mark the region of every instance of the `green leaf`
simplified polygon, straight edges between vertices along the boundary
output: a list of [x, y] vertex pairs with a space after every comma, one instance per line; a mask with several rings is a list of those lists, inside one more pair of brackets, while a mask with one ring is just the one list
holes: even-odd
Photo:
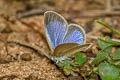
[[90, 79], [88, 80], [96, 80], [92, 78]]
[[65, 60], [61, 63], [56, 64], [63, 70], [65, 75], [67, 75], [67, 76], [71, 74], [72, 65], [71, 64], [69, 60]]
[[106, 59], [110, 58], [109, 57], [108, 53], [99, 53], [96, 58], [92, 61], [91, 65], [93, 65], [94, 67], [94, 65], [99, 63]]
[[72, 67], [69, 60], [65, 60], [64, 63], [64, 68], [69, 69], [73, 68]]
[[71, 62], [71, 66], [74, 67], [80, 66], [79, 65], [79, 64], [75, 62]]
[[113, 64], [118, 68], [120, 69], [120, 60], [112, 60], [112, 64]]
[[68, 60], [66, 60], [62, 63], [66, 64], [70, 64], [70, 61]]
[[112, 39], [108, 37], [104, 38], [105, 37], [100, 37], [97, 39], [104, 41], [106, 43], [113, 44], [111, 45], [116, 46], [120, 45], [120, 41], [118, 40]]
[[118, 48], [115, 52], [113, 56], [113, 59], [118, 60], [116, 59], [120, 59], [120, 48]]
[[65, 67], [64, 66], [64, 64], [62, 63], [58, 63], [57, 66], [61, 68]]
[[105, 76], [101, 79], [104, 80], [120, 80], [120, 77], [113, 78], [112, 76]]
[[75, 61], [79, 64], [83, 64], [86, 60], [87, 59], [86, 55], [80, 52], [77, 52], [75, 55]]
[[65, 74], [66, 76], [67, 74], [67, 76], [71, 74], [71, 69], [65, 69], [63, 70]]
[[105, 77], [106, 79], [106, 77], [109, 78], [106, 76], [110, 76], [114, 79], [119, 77], [119, 69], [112, 65], [106, 62], [102, 63], [98, 66], [98, 68], [99, 74], [102, 79]]
[[61, 68], [70, 66], [70, 61], [69, 60], [65, 60], [61, 63], [62, 62], [57, 63], [57, 66]]
[[120, 80], [120, 76], [114, 79], [115, 80]]
[[98, 44], [101, 49], [108, 53], [111, 53], [112, 49], [112, 45], [111, 47], [112, 44], [108, 42], [107, 42], [101, 37], [99, 37], [98, 40]]
[[104, 40], [107, 42], [112, 44], [113, 45], [120, 45], [120, 41], [115, 40], [108, 37]]
[[101, 79], [104, 80], [115, 80], [111, 77], [113, 76], [105, 76]]

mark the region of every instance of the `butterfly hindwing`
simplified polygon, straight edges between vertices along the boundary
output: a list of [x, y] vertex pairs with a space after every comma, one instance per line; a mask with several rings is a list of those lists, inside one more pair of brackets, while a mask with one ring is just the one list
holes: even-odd
[[47, 11], [44, 15], [45, 16], [44, 21], [45, 27], [46, 37], [47, 35], [49, 45], [52, 50], [55, 49], [56, 46], [62, 43], [63, 43], [63, 39], [66, 33], [67, 27], [67, 23], [65, 19], [60, 15], [55, 12], [51, 11]]
[[85, 44], [86, 40], [85, 41], [86, 37], [85, 32], [83, 28], [79, 25], [75, 24], [70, 24], [68, 27], [67, 34], [66, 34], [64, 39], [64, 43], [72, 43], [70, 42], [75, 43], [77, 43], [81, 45]]
[[79, 51], [83, 51], [91, 47], [93, 45], [91, 44], [86, 44], [80, 45], [76, 43], [63, 43], [65, 44], [58, 45], [55, 49], [53, 55], [57, 57], [61, 56], [65, 56], [69, 57], [73, 55], [74, 54]]

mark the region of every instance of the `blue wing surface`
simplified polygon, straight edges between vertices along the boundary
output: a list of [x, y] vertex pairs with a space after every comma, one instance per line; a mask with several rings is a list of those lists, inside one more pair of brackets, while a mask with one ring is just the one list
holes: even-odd
[[55, 12], [51, 11], [47, 11], [45, 14], [45, 18], [44, 21], [46, 34], [48, 41], [49, 44], [52, 49], [55, 49], [57, 45], [62, 44], [63, 43], [63, 39], [66, 33], [67, 27], [67, 23], [63, 17]]
[[85, 44], [86, 38], [84, 29], [79, 25], [75, 24], [71, 24], [68, 26], [68, 30], [66, 34], [64, 39], [64, 43], [77, 43], [81, 45]]

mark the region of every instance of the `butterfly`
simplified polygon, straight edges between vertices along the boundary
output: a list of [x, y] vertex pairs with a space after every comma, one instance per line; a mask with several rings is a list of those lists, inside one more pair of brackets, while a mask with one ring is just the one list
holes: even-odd
[[47, 40], [49, 46], [51, 51], [52, 51], [52, 55], [51, 53], [50, 58], [51, 59], [57, 63], [60, 61], [62, 61], [74, 55], [76, 52], [85, 50], [86, 49], [90, 47], [91, 46], [90, 44], [86, 44], [86, 35], [84, 30], [80, 25], [76, 24], [68, 24], [66, 20], [65, 21], [64, 17], [57, 13], [53, 11], [48, 11], [44, 13], [44, 18], [45, 32]]

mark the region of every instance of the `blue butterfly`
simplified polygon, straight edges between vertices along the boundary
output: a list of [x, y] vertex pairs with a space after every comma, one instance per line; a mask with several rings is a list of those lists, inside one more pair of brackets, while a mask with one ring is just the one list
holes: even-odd
[[75, 24], [69, 24], [69, 26], [67, 22], [64, 18], [64, 17], [57, 13], [53, 11], [48, 11], [44, 13], [44, 21], [46, 36], [49, 46], [52, 52], [51, 57], [50, 55], [50, 59], [54, 60], [52, 61], [56, 61], [58, 62], [66, 59], [74, 54], [79, 51], [83, 50], [87, 49], [85, 48], [90, 46], [90, 44], [86, 44], [86, 37], [84, 29], [79, 25]]

